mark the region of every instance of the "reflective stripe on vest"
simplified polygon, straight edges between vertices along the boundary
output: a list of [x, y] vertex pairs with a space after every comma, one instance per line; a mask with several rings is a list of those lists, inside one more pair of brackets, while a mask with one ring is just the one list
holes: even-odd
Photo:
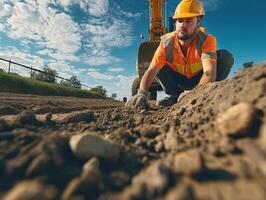
[[[163, 44], [163, 46], [166, 50], [166, 61], [170, 63], [173, 63], [174, 42], [174, 38], [175, 34], [170, 36], [166, 35], [165, 35], [161, 37], [161, 40]], [[198, 31], [197, 50], [200, 57], [202, 56], [202, 58], [205, 57], [214, 57], [217, 55], [210, 55], [206, 54], [202, 55], [202, 46], [207, 38], [209, 36], [205, 33], [200, 31]], [[202, 63], [200, 62], [196, 63], [194, 63], [190, 64], [191, 73], [193, 74], [199, 71], [202, 67]], [[177, 64], [176, 67], [177, 71], [184, 75], [186, 74], [185, 71], [185, 65]]]

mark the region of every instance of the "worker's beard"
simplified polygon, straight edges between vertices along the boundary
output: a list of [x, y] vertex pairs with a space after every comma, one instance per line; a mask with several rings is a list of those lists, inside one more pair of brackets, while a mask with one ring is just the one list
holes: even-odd
[[177, 38], [180, 40], [185, 41], [191, 39], [194, 35], [194, 33], [190, 33], [192, 34], [183, 34], [181, 35], [177, 34]]

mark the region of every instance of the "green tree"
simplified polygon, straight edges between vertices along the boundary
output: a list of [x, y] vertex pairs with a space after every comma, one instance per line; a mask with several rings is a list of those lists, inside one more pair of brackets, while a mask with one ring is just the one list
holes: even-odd
[[54, 77], [58, 75], [57, 71], [50, 68], [50, 67], [46, 65], [43, 67], [43, 71], [46, 73], [38, 72], [33, 72], [31, 77], [34, 79], [38, 80], [52, 83], [56, 83], [56, 77]]
[[60, 84], [63, 85], [71, 87], [78, 88], [80, 89], [81, 88], [81, 84], [80, 81], [76, 76], [72, 75], [69, 80], [70, 81], [66, 80], [62, 80], [61, 79]]
[[252, 60], [251, 62], [247, 62], [243, 64], [244, 69], [245, 68], [249, 68], [253, 66], [254, 62]]
[[19, 74], [14, 72], [10, 72], [10, 74], [16, 76], [21, 76]]
[[1, 68], [0, 67], [0, 72], [5, 72], [5, 70]]
[[89, 90], [90, 92], [95, 93], [104, 97], [107, 97], [107, 93], [106, 95], [107, 91], [102, 87], [104, 86], [97, 86], [93, 88], [92, 88]]

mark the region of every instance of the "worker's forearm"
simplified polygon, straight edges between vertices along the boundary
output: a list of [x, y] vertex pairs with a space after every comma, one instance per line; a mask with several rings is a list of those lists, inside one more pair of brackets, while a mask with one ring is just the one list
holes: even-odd
[[141, 80], [140, 87], [141, 90], [148, 91], [156, 75], [159, 71], [159, 69], [155, 67], [150, 67], [144, 74]]
[[199, 85], [204, 85], [210, 82], [214, 82], [216, 78], [216, 77], [215, 73], [211, 73], [210, 71], [205, 71], [207, 72], [204, 72], [198, 84]]

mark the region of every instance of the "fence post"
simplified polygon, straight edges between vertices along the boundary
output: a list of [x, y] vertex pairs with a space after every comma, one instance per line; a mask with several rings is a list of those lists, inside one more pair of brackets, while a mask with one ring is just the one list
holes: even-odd
[[9, 58], [9, 62], [8, 73], [10, 73], [11, 61]]
[[32, 79], [32, 68], [31, 66], [30, 78]]

